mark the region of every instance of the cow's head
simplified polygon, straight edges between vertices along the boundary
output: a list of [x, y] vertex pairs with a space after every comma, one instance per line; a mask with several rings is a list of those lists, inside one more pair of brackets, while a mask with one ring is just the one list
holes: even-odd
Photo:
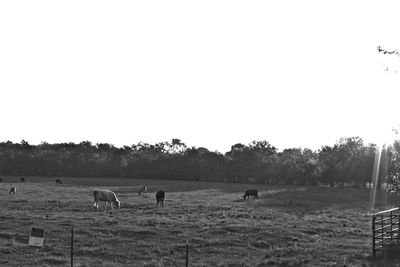
[[120, 209], [120, 202], [116, 197], [113, 201], [114, 206], [118, 209]]

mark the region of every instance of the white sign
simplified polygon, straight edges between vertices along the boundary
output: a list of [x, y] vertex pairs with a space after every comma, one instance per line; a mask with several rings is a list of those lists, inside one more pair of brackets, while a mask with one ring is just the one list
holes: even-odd
[[38, 228], [32, 228], [30, 237], [29, 238], [29, 244], [30, 246], [43, 247], [44, 235], [44, 229]]

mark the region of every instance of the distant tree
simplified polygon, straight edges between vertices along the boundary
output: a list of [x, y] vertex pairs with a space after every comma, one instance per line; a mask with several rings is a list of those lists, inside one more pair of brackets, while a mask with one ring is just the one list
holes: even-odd
[[359, 187], [366, 188], [367, 184], [372, 182], [372, 178], [374, 162], [375, 158], [376, 150], [376, 145], [372, 144], [367, 145], [369, 146], [364, 146], [360, 152], [357, 162], [356, 168], [354, 172], [354, 180], [355, 184]]
[[[400, 192], [400, 140], [394, 140], [393, 145], [388, 148], [389, 152], [390, 151], [389, 156], [390, 162], [389, 160], [387, 180], [386, 181], [394, 191], [399, 192]], [[398, 132], [395, 133], [398, 134]]]
[[[390, 56], [390, 57], [385, 59], [389, 60], [393, 59], [394, 56], [400, 57], [400, 53], [399, 50], [390, 50], [380, 47], [382, 46], [377, 46], [378, 53], [379, 53], [386, 56]], [[393, 71], [389, 69], [394, 67], [389, 67], [387, 63], [386, 63], [382, 65], [384, 65], [384, 71], [386, 72]], [[395, 73], [397, 74], [398, 73], [398, 69], [395, 69], [394, 72]], [[398, 62], [397, 62], [394, 64], [398, 64]]]
[[309, 177], [307, 177], [307, 173], [308, 174], [312, 175], [308, 168], [309, 168], [306, 156], [308, 156], [308, 149], [304, 154], [302, 149], [298, 148], [293, 148], [289, 149], [285, 149], [278, 154], [279, 159], [277, 167], [277, 172], [279, 177], [280, 183], [289, 184], [300, 184], [304, 185]]
[[[376, 146], [372, 144], [365, 146], [361, 138], [353, 137], [340, 139], [335, 145], [322, 147], [317, 153], [309, 149], [290, 148], [278, 153], [276, 148], [266, 141], [253, 141], [247, 145], [239, 143], [232, 145], [230, 150], [224, 154], [210, 151], [206, 148], [187, 147], [180, 139], [174, 139], [170, 142], [163, 142], [152, 144], [141, 142], [135, 145], [119, 148], [107, 143], [99, 143], [94, 145], [90, 142], [49, 144], [45, 142], [35, 146], [23, 140], [15, 144], [10, 141], [0, 143], [0, 175], [13, 175], [26, 176], [30, 175], [51, 176], [128, 177], [150, 179], [184, 179], [206, 181], [224, 181], [243, 182], [254, 181], [268, 183], [301, 184], [314, 185], [320, 182], [332, 185], [348, 183], [363, 186], [372, 181], [372, 170], [377, 152]], [[400, 146], [398, 141], [391, 146], [387, 146], [382, 154], [378, 186], [385, 181], [390, 184], [398, 183], [400, 170]]]
[[186, 144], [185, 144], [179, 139], [175, 139], [177, 138], [173, 139], [172, 139], [171, 143], [167, 143], [168, 148], [168, 152], [171, 154], [178, 154], [182, 155], [186, 150], [187, 148]]
[[21, 144], [23, 147], [31, 147], [29, 143], [27, 141], [23, 140], [22, 139]]
[[208, 181], [227, 181], [226, 170], [226, 161], [225, 157], [221, 154], [217, 152], [211, 152], [207, 149], [202, 147], [198, 148], [192, 147], [187, 150], [183, 159], [183, 163], [185, 166], [185, 172], [187, 176], [195, 180]]
[[273, 168], [276, 152], [276, 148], [266, 141], [253, 141], [248, 146], [238, 143], [231, 146], [231, 150], [224, 154], [227, 161], [227, 165], [228, 169], [227, 174], [228, 179], [237, 182], [247, 182], [249, 179], [261, 182], [269, 183], [273, 181], [275, 174]]
[[362, 156], [364, 146], [363, 141], [360, 137], [350, 137], [348, 138], [341, 138], [338, 143], [338, 149], [337, 154], [340, 165], [340, 169], [338, 171], [338, 178], [342, 188], [345, 182], [355, 182], [355, 172]]
[[264, 141], [252, 141], [249, 145], [249, 149], [259, 154], [260, 155], [271, 155], [275, 153], [276, 153], [277, 149], [273, 146], [267, 141], [263, 140]]
[[339, 149], [337, 144], [336, 143], [333, 147], [329, 146], [324, 146], [320, 149], [319, 153], [320, 181], [323, 182], [328, 183], [332, 188], [337, 180], [337, 177], [339, 173], [340, 164], [339, 159]]
[[240, 143], [238, 143], [231, 146], [231, 150], [225, 153], [225, 156], [228, 162], [227, 167], [228, 168], [227, 173], [230, 180], [237, 182], [245, 182], [248, 178], [252, 178], [256, 174], [257, 164], [257, 160], [258, 158], [256, 153], [252, 151], [246, 146]]
[[400, 54], [398, 50], [394, 50], [390, 51], [385, 49], [380, 46], [377, 46], [378, 52], [383, 54], [394, 55], [400, 56]]

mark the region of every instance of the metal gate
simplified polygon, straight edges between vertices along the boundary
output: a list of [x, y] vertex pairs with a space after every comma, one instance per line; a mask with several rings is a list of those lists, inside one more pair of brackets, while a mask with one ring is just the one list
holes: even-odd
[[373, 215], [372, 222], [372, 249], [373, 257], [376, 257], [378, 253], [381, 255], [388, 253], [392, 254], [393, 253], [400, 252], [400, 237], [399, 233], [400, 225], [400, 213], [399, 208], [395, 208], [380, 212]]

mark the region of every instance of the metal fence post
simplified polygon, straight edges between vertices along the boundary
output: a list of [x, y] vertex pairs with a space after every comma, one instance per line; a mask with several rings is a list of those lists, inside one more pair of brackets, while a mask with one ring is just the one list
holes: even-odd
[[70, 248], [71, 256], [71, 267], [73, 267], [73, 247], [74, 237], [73, 239], [74, 235], [74, 231], [72, 226], [71, 228], [71, 250]]

